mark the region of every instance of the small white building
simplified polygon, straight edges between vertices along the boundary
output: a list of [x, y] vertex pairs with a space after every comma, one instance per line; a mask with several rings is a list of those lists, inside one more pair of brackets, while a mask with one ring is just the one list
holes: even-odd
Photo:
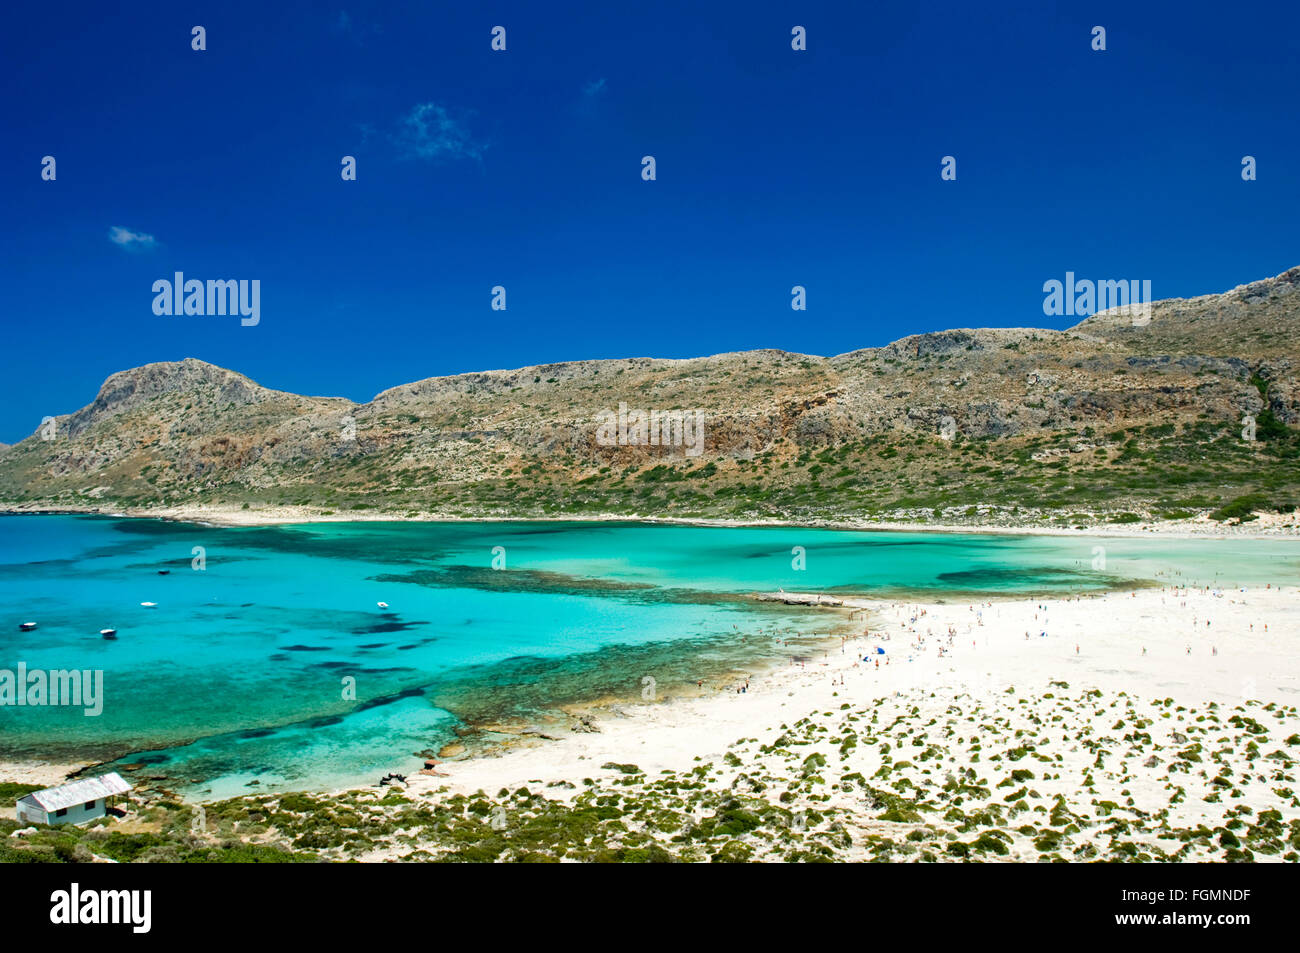
[[49, 824], [82, 823], [105, 815], [111, 798], [129, 792], [132, 788], [121, 776], [114, 772], [91, 778], [81, 779], [47, 789], [30, 793], [16, 800], [16, 817], [19, 822]]

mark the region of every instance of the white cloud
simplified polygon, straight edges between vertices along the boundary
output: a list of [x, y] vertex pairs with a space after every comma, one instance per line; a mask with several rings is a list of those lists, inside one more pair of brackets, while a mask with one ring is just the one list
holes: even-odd
[[601, 103], [606, 99], [606, 79], [602, 77], [582, 84], [579, 99], [573, 104], [572, 109], [577, 115], [588, 118], [594, 118], [602, 109]]
[[340, 10], [330, 23], [331, 30], [338, 35], [348, 37], [360, 45], [365, 46], [367, 40], [382, 33], [382, 28], [375, 24], [360, 21], [352, 16], [347, 10]]
[[452, 159], [467, 158], [480, 160], [487, 144], [473, 138], [463, 120], [453, 117], [445, 108], [434, 103], [417, 104], [400, 120], [397, 132], [392, 137], [402, 158], [437, 159]]
[[153, 248], [157, 243], [153, 235], [140, 232], [135, 232], [120, 226], [112, 226], [109, 231], [109, 240], [115, 244], [129, 249], [146, 248]]

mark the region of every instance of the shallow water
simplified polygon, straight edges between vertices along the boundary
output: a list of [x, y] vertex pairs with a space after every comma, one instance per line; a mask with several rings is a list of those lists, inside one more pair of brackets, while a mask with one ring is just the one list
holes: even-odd
[[[76, 708], [0, 706], [0, 758], [119, 759], [190, 793], [221, 797], [247, 790], [339, 786], [420, 767], [416, 754], [452, 742], [467, 723], [541, 720], [560, 704], [609, 695], [636, 696], [647, 673], [666, 687], [797, 650], [788, 639], [826, 633], [837, 620], [810, 610], [753, 603], [748, 592], [785, 590], [967, 598], [980, 594], [1059, 594], [1154, 581], [1208, 585], [1295, 584], [1300, 578], [1300, 543], [861, 532], [762, 527], [721, 528], [629, 523], [340, 523], [231, 529], [151, 520], [45, 515], [0, 517], [0, 668], [103, 670], [105, 710], [95, 718]], [[105, 626], [119, 630], [116, 642], [98, 636]], [[19, 632], [23, 621], [39, 622], [36, 632]]]

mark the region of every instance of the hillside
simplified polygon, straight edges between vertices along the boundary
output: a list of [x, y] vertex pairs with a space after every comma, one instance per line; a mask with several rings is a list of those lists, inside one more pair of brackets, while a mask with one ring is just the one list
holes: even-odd
[[[194, 359], [149, 365], [111, 375], [90, 405], [58, 418], [52, 441], [33, 435], [0, 453], [0, 504], [13, 508], [171, 508], [202, 504], [304, 507], [319, 514], [578, 516], [599, 514], [806, 520], [859, 519], [1069, 525], [1202, 515], [1239, 500], [1219, 517], [1292, 509], [1300, 498], [1300, 286], [1300, 268], [1217, 295], [1156, 302], [1147, 326], [1107, 312], [1065, 330], [957, 329], [908, 337], [887, 345], [826, 358], [765, 349], [684, 360], [638, 358], [563, 363], [433, 378], [395, 387], [365, 403], [276, 392], [233, 372]], [[697, 457], [680, 446], [604, 446], [598, 439], [598, 414], [617, 411], [620, 401], [637, 410], [702, 410], [705, 442]], [[1241, 439], [1245, 415], [1256, 418], [1256, 441]]]

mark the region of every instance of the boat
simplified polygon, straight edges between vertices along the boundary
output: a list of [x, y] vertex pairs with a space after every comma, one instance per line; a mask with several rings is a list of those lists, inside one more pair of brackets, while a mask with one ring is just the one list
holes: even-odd
[[389, 609], [389, 604], [385, 602], [379, 601], [381, 602], [377, 602], [377, 606], [382, 609]]
[[117, 640], [117, 630], [112, 628], [100, 629], [100, 633], [103, 638], [107, 640]]
[[157, 573], [159, 575], [166, 575], [170, 574], [170, 570], [169, 570], [163, 569], [165, 570], [158, 570]]
[[20, 630], [25, 632], [34, 630], [38, 627], [36, 622], [25, 622], [20, 624]]
[[152, 608], [157, 607], [157, 603], [151, 602], [146, 601], [139, 604], [143, 607]]

